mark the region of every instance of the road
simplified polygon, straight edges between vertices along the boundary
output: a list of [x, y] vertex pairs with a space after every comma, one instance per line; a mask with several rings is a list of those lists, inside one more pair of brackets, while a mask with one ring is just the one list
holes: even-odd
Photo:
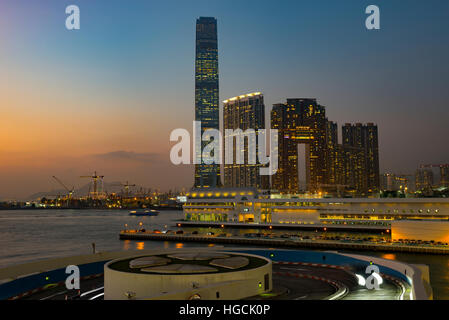
[[94, 279], [82, 280], [80, 283], [80, 290], [67, 290], [65, 285], [56, 286], [36, 293], [32, 295], [21, 298], [24, 300], [103, 300], [103, 293], [104, 295], [103, 287], [104, 281], [103, 276]]

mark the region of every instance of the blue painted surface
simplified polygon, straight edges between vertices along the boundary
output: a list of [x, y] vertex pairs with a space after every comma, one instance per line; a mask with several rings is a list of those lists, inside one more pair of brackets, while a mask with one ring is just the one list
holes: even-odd
[[[295, 250], [270, 250], [257, 249], [253, 250], [238, 250], [237, 252], [260, 255], [275, 261], [292, 262], [300, 262], [324, 264], [335, 265], [351, 268], [363, 272], [369, 264], [369, 262], [341, 255], [337, 253], [313, 251]], [[55, 270], [22, 278], [0, 285], [0, 301], [34, 289], [43, 287], [46, 285], [63, 281], [67, 278], [68, 274], [65, 273], [65, 268]], [[104, 261], [86, 264], [77, 266], [80, 268], [80, 276], [83, 277], [96, 274], [103, 273], [104, 269], [104, 264], [111, 260]], [[410, 284], [409, 279], [403, 274], [397, 271], [387, 267], [379, 266], [380, 272], [403, 280]]]
[[[350, 267], [353, 269], [359, 270], [363, 273], [366, 268], [370, 263], [366, 261], [344, 256], [337, 253], [313, 251], [295, 250], [283, 251], [285, 250], [247, 250], [245, 251], [239, 251], [244, 253], [260, 255], [270, 259], [273, 261], [294, 262], [300, 262], [335, 265], [346, 267]], [[383, 273], [403, 280], [410, 284], [411, 284], [408, 278], [403, 274], [390, 268], [382, 266], [378, 266], [381, 273]]]
[[[17, 279], [0, 285], [0, 300], [4, 300], [25, 292], [51, 284], [66, 280], [66, 278], [70, 275], [65, 273], [65, 268], [63, 268], [54, 270]], [[108, 261], [102, 261], [100, 262], [91, 263], [78, 266], [80, 270], [80, 277], [102, 273], [104, 270], [104, 264]]]

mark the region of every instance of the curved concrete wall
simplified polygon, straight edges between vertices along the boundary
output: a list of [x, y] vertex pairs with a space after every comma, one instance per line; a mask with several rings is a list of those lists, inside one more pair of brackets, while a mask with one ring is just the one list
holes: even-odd
[[[104, 270], [104, 291], [106, 300], [122, 300], [127, 299], [127, 292], [133, 292], [133, 299], [168, 299], [185, 300], [194, 294], [199, 294], [203, 299], [212, 300], [217, 299], [232, 300], [241, 299], [267, 292], [272, 289], [272, 264], [269, 259], [263, 258], [267, 262], [265, 265], [255, 268], [240, 271], [238, 270], [226, 272], [214, 273], [168, 275], [162, 274], [152, 274], [134, 273], [118, 271], [110, 268], [110, 265], [123, 259], [113, 260], [105, 265]], [[266, 274], [269, 278], [269, 282], [268, 289], [264, 286]], [[249, 254], [243, 254], [243, 255], [261, 258], [262, 257]], [[175, 252], [166, 252], [168, 254]]]
[[390, 272], [387, 274], [404, 279], [412, 286], [412, 300], [429, 300], [433, 298], [433, 295], [429, 280], [429, 270], [427, 266], [419, 265], [421, 266], [410, 265], [396, 261], [373, 257], [369, 257], [361, 255], [349, 254], [342, 254], [342, 255], [355, 258], [369, 263], [371, 261], [376, 265], [388, 268], [397, 272]]

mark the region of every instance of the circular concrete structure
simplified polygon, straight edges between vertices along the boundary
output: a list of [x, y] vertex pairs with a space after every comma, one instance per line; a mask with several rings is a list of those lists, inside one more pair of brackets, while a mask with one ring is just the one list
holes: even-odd
[[181, 300], [196, 299], [213, 300], [217, 299], [230, 300], [241, 299], [272, 291], [272, 262], [267, 258], [255, 255], [232, 252], [177, 251], [117, 259], [107, 263], [104, 268], [104, 298], [110, 300], [139, 299], [160, 299]]

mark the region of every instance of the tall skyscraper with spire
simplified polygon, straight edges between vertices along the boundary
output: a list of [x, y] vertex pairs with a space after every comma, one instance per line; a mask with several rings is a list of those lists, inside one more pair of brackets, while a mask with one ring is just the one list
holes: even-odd
[[[219, 88], [218, 63], [217, 19], [211, 17], [200, 17], [196, 22], [196, 46], [195, 69], [195, 120], [201, 122], [201, 136], [206, 129], [215, 129], [219, 130]], [[196, 137], [195, 148], [197, 155], [197, 159], [201, 159], [201, 163], [195, 165], [195, 177], [194, 188], [204, 188], [221, 186], [220, 173], [220, 164], [204, 164], [204, 157], [201, 156], [201, 151], [209, 142], [201, 141], [201, 150], [199, 150], [201, 137]]]

